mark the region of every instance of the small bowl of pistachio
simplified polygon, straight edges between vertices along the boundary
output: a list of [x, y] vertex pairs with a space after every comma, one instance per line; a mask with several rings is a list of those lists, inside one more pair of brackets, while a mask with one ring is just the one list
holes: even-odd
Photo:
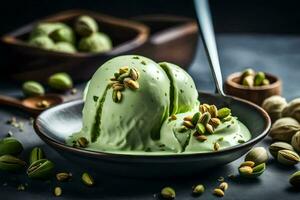
[[226, 94], [238, 97], [244, 99], [248, 100], [257, 104], [257, 105], [261, 105], [264, 100], [269, 97], [275, 95], [281, 95], [281, 89], [282, 85], [281, 80], [277, 77], [271, 74], [265, 72], [259, 71], [255, 71], [249, 67], [242, 72], [237, 72], [229, 75], [225, 83], [225, 88]]

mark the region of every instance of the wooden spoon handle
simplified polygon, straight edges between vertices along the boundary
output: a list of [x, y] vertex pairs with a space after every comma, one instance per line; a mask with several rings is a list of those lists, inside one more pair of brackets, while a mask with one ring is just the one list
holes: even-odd
[[21, 101], [15, 98], [7, 96], [1, 95], [0, 96], [0, 105], [5, 105], [12, 106], [20, 108], [21, 108], [25, 107], [23, 106]]

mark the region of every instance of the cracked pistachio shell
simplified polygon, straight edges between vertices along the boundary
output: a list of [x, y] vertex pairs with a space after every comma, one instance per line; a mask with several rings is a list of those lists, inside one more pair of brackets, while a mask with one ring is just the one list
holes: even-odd
[[292, 138], [291, 143], [292, 147], [298, 152], [300, 152], [300, 131], [298, 131]]
[[268, 154], [265, 148], [263, 147], [256, 147], [252, 149], [248, 152], [248, 153], [245, 158], [245, 161], [251, 161], [255, 163], [255, 165], [259, 165], [259, 164], [267, 162], [269, 158]]
[[35, 81], [27, 81], [25, 82], [24, 82], [22, 86], [22, 90], [25, 96], [35, 96], [44, 95], [45, 91], [43, 86], [39, 83]]
[[27, 163], [23, 161], [16, 157], [9, 155], [2, 155], [4, 156], [0, 156], [0, 170], [7, 171], [15, 172], [21, 170], [26, 164]]
[[294, 150], [293, 146], [288, 143], [284, 142], [274, 142], [276, 143], [272, 143], [269, 147], [269, 151], [274, 158], [277, 158], [278, 151], [283, 150], [289, 150], [293, 151]]
[[289, 180], [290, 184], [295, 187], [300, 188], [300, 171], [298, 171], [293, 174], [291, 176]]
[[296, 132], [300, 130], [300, 125], [297, 120], [294, 119], [290, 117], [286, 117], [276, 120], [275, 122], [272, 126], [270, 130], [269, 135], [273, 140], [277, 140], [281, 141], [290, 142], [293, 136]]
[[0, 156], [7, 154], [12, 155], [18, 155], [22, 152], [23, 148], [22, 144], [16, 139], [12, 137], [8, 137], [0, 140]]
[[278, 154], [277, 159], [279, 163], [289, 166], [295, 165], [300, 161], [300, 157], [299, 156], [296, 152], [288, 150], [282, 150], [278, 151]]
[[298, 120], [299, 123], [300, 121], [300, 98], [297, 98], [288, 103], [288, 105], [284, 108], [282, 112], [282, 116], [284, 116], [285, 118], [285, 116], [294, 118], [294, 119]]
[[57, 73], [50, 76], [48, 80], [48, 84], [51, 88], [59, 90], [67, 90], [72, 88], [73, 86], [73, 82], [70, 76], [66, 73], [60, 72], [61, 73]]
[[262, 102], [262, 107], [270, 116], [273, 122], [280, 118], [281, 118], [281, 114], [283, 109], [284, 109], [287, 104], [286, 99], [280, 96], [276, 95], [274, 96], [272, 96], [264, 100], [263, 104]]
[[54, 163], [46, 159], [41, 159], [32, 163], [27, 170], [27, 173], [29, 178], [38, 179], [46, 179], [50, 177], [53, 173], [54, 165]]

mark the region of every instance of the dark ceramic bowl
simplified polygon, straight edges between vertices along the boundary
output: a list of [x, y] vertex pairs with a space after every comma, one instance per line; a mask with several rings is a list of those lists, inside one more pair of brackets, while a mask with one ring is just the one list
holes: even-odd
[[270, 127], [270, 119], [267, 113], [259, 107], [247, 101], [232, 97], [224, 97], [214, 94], [203, 93], [199, 92], [199, 101], [220, 106], [229, 106], [232, 110], [233, 114], [248, 127], [252, 135], [252, 139], [245, 143], [216, 152], [166, 155], [127, 155], [93, 151], [75, 148], [68, 146], [64, 143], [65, 138], [81, 129], [82, 117], [83, 101], [75, 101], [67, 103], [51, 108], [39, 115], [34, 124], [35, 130], [41, 139], [56, 150], [63, 156], [73, 162], [83, 166], [87, 165], [103, 173], [133, 177], [157, 177], [180, 176], [184, 176], [193, 174], [208, 168], [226, 164], [235, 160], [243, 155], [257, 143], [265, 137]]

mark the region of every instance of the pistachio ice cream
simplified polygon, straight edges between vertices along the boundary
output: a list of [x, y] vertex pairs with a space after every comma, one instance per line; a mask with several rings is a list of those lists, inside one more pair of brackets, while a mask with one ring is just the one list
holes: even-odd
[[85, 91], [85, 102], [83, 112], [83, 126], [79, 133], [74, 133], [67, 141], [69, 145], [80, 147], [77, 142], [80, 139], [85, 138], [88, 142], [86, 148], [92, 150], [128, 154], [159, 154], [205, 152], [214, 151], [239, 144], [248, 140], [251, 138], [249, 131], [237, 118], [233, 116], [228, 112], [218, 115], [218, 109], [214, 106], [200, 106], [202, 112], [199, 111], [198, 93], [193, 80], [186, 72], [176, 65], [167, 62], [157, 63], [145, 57], [132, 55], [115, 57], [103, 64], [95, 73], [89, 83]]

